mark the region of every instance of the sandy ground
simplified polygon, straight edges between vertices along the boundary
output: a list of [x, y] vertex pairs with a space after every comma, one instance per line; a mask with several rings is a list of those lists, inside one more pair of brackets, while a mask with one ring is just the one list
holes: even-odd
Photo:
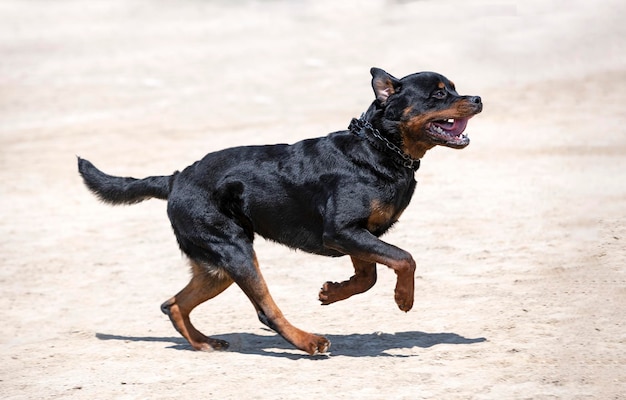
[[[267, 399], [356, 398], [371, 399], [626, 399], [626, 64], [626, 3], [619, 1], [373, 1], [369, 2], [297, 1], [81, 1], [2, 0], [0, 8], [0, 395], [4, 399], [145, 399], [150, 398]], [[75, 169], [75, 155], [84, 156], [109, 173], [136, 176], [170, 174], [214, 150], [237, 145], [296, 141], [343, 129], [372, 102], [369, 67], [380, 66], [398, 77], [421, 70], [437, 70], [454, 80], [460, 93], [482, 95], [486, 109], [468, 125], [472, 143], [466, 150], [435, 149], [424, 157], [413, 202], [386, 240], [411, 251], [418, 263], [415, 308], [405, 315], [393, 304], [394, 273], [379, 266], [379, 283], [368, 293], [321, 308], [316, 295], [324, 280], [343, 280], [353, 274], [349, 260], [312, 256], [257, 239], [256, 250], [276, 302], [295, 326], [327, 336], [333, 343], [330, 355], [311, 357], [296, 350], [259, 323], [249, 302], [235, 286], [192, 314], [197, 327], [232, 344], [230, 352], [193, 352], [160, 312], [159, 305], [186, 284], [189, 270], [175, 243], [161, 200], [117, 208], [102, 205], [84, 189]]]

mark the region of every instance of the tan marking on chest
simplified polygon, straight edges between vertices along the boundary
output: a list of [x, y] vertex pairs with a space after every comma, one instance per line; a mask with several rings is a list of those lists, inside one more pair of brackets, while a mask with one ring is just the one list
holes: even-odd
[[396, 210], [393, 206], [388, 204], [384, 204], [378, 200], [373, 200], [371, 204], [371, 209], [370, 214], [367, 221], [367, 229], [372, 232], [377, 230], [381, 227], [385, 226], [386, 227], [390, 225], [398, 220], [403, 211], [404, 210]]

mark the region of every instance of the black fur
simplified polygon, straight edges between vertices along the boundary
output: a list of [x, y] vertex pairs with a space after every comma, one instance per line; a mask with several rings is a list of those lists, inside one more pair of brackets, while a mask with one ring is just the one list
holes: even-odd
[[167, 200], [170, 190], [170, 184], [175, 175], [169, 176], [154, 176], [139, 180], [131, 177], [117, 177], [106, 174], [99, 170], [89, 161], [78, 157], [78, 168], [81, 175], [86, 186], [103, 201], [114, 205], [123, 204], [134, 204], [150, 198], [154, 198]]
[[[104, 201], [113, 204], [133, 204], [151, 197], [168, 200], [167, 212], [180, 247], [190, 259], [210, 272], [222, 271], [243, 289], [253, 302], [261, 320], [281, 333], [288, 340], [306, 351], [325, 351], [329, 344], [319, 340], [311, 347], [279, 319], [272, 319], [275, 312], [269, 305], [252, 246], [255, 234], [297, 249], [326, 256], [351, 255], [359, 280], [368, 275], [369, 286], [375, 282], [375, 262], [387, 265], [399, 274], [395, 300], [404, 312], [413, 305], [413, 274], [415, 263], [409, 253], [379, 239], [397, 220], [410, 201], [415, 189], [414, 170], [401, 165], [366, 133], [343, 130], [319, 138], [303, 140], [294, 144], [235, 147], [211, 153], [180, 172], [169, 176], [154, 176], [143, 179], [115, 177], [103, 173], [87, 160], [78, 158], [79, 171], [88, 188]], [[459, 141], [451, 139], [449, 144], [426, 130], [434, 119], [471, 117], [483, 108], [479, 97], [458, 96], [451, 81], [436, 73], [420, 73], [397, 79], [377, 68], [372, 68], [372, 85], [376, 98], [363, 116], [384, 138], [413, 158], [420, 158], [425, 151], [438, 144], [459, 147]], [[345, 281], [342, 287], [352, 287], [347, 297], [337, 288], [323, 288], [340, 300], [365, 290]], [[165, 306], [168, 311], [178, 301], [174, 298]], [[331, 303], [326, 293], [319, 298], [326, 304]]]

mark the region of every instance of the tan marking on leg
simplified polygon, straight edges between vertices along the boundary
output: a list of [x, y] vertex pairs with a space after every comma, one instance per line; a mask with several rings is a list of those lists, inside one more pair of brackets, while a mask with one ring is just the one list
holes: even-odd
[[192, 324], [190, 320], [189, 315], [194, 308], [200, 304], [220, 294], [234, 282], [223, 270], [212, 267], [203, 266], [194, 261], [191, 261], [192, 271], [192, 277], [188, 285], [177, 294], [164, 303], [161, 307], [162, 311], [168, 315], [176, 330], [191, 344], [194, 349], [203, 351], [222, 350], [228, 348], [228, 343], [222, 340], [214, 339], [206, 336], [196, 329]]
[[355, 275], [348, 280], [339, 283], [335, 282], [325, 282], [319, 294], [319, 298], [323, 305], [327, 305], [338, 301], [346, 299], [356, 294], [362, 293], [370, 289], [375, 283], [377, 279], [376, 268], [376, 263], [367, 262], [351, 257], [352, 262], [355, 270]]
[[257, 273], [258, 279], [254, 281], [248, 280], [237, 283], [252, 302], [257, 311], [260, 320], [271, 328], [277, 332], [296, 347], [312, 355], [314, 354], [327, 352], [330, 346], [330, 342], [326, 338], [303, 331], [290, 324], [284, 316], [272, 298], [260, 271], [256, 256], [254, 256], [253, 262]]

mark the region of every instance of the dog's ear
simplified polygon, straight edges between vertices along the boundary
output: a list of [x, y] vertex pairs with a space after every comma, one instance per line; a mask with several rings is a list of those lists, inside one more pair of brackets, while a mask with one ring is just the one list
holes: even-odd
[[400, 81], [380, 68], [372, 67], [370, 71], [372, 77], [372, 86], [377, 100], [384, 104], [390, 95], [391, 95], [398, 91], [400, 87]]

